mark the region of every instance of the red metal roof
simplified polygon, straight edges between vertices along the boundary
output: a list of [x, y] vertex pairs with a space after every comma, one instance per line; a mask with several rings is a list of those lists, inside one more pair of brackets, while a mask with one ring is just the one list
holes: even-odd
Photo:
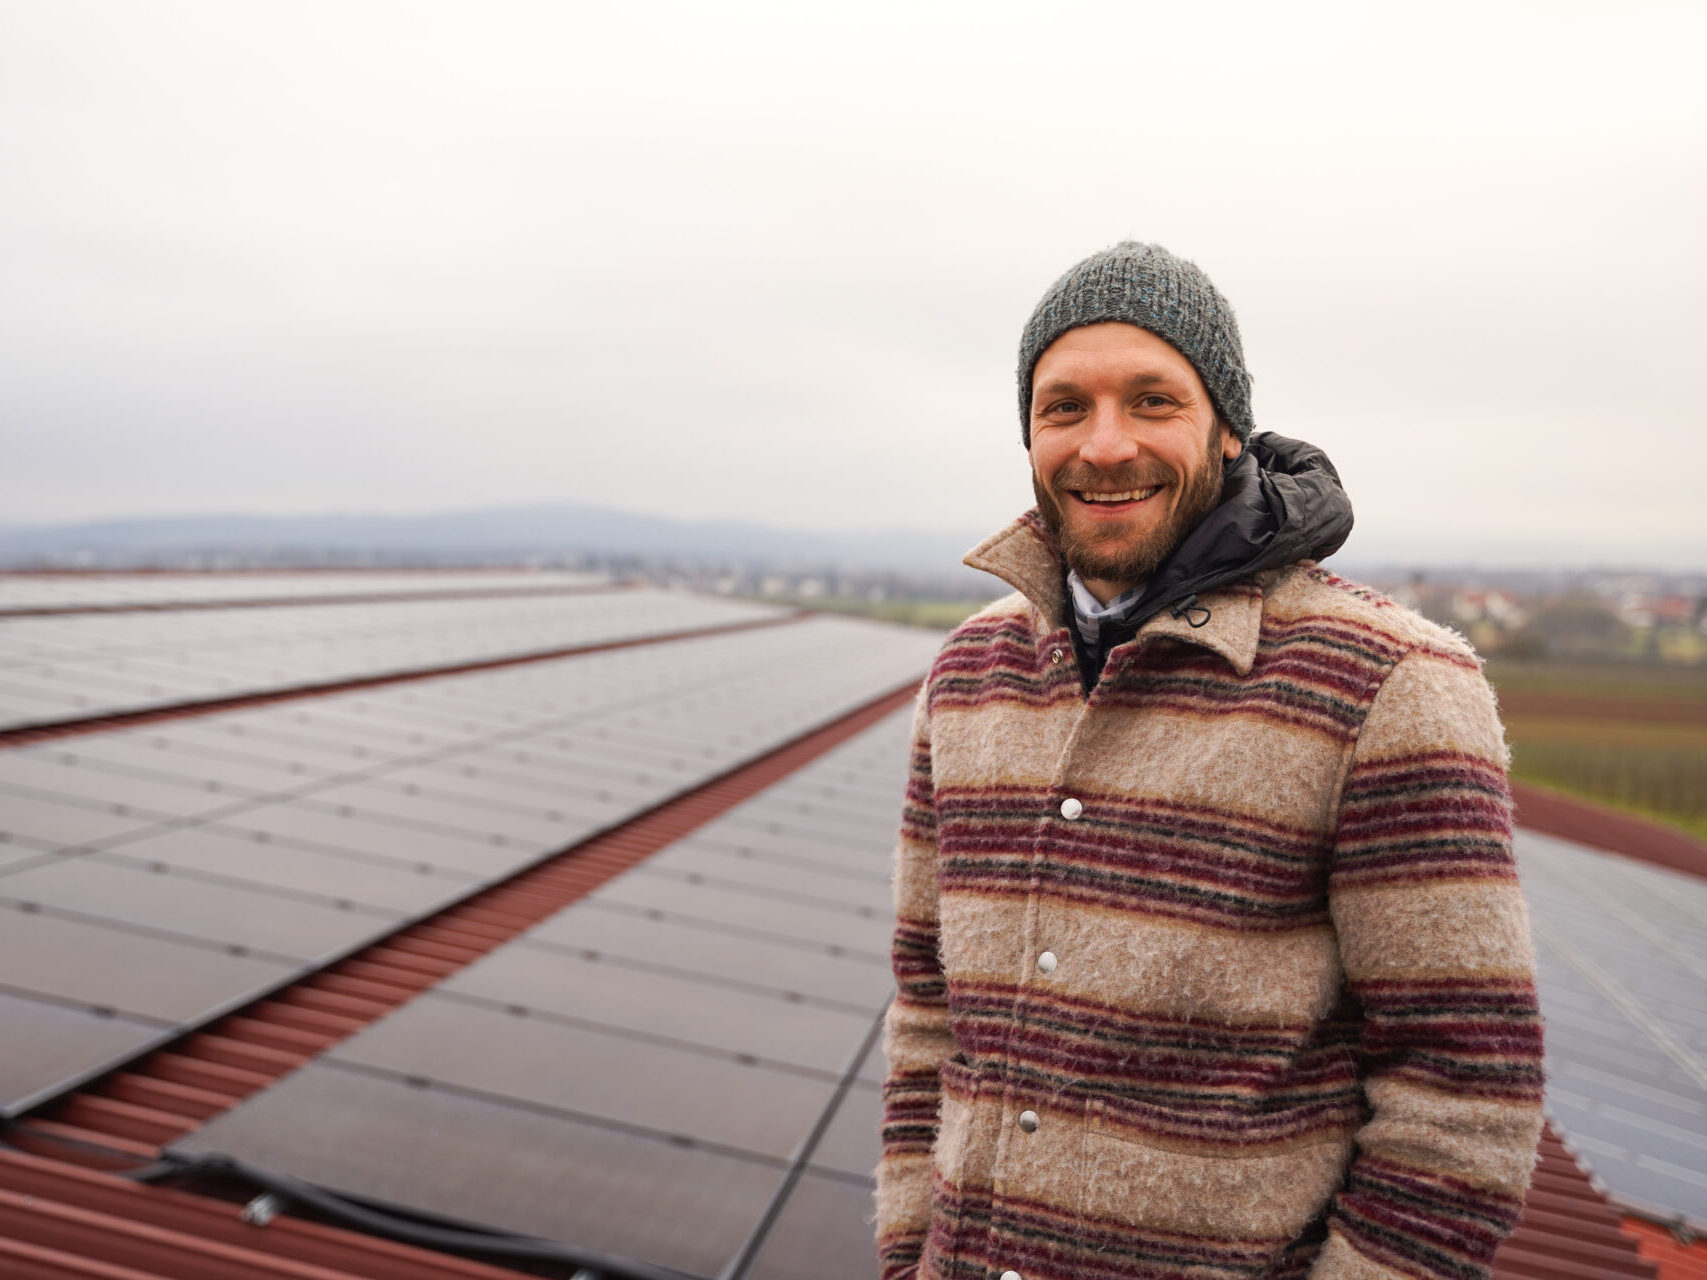
[[1519, 782], [1513, 784], [1517, 821], [1524, 827], [1707, 879], [1707, 844], [1675, 828], [1545, 788]]

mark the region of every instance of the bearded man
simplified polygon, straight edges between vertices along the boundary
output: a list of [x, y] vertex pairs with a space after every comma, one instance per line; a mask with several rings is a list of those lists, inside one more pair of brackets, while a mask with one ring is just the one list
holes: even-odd
[[1351, 507], [1326, 456], [1309, 445], [1253, 431], [1248, 376], [1232, 311], [1201, 270], [1154, 245], [1126, 242], [1077, 264], [1047, 292], [1024, 329], [1018, 367], [1020, 415], [1038, 506], [966, 557], [1016, 588], [949, 636], [920, 696], [896, 874], [897, 920], [877, 1225], [884, 1280], [1113, 1280], [1117, 1277], [1366, 1280], [1482, 1277], [1522, 1206], [1541, 1122], [1541, 1036], [1527, 923], [1512, 858], [1503, 733], [1477, 659], [1461, 638], [1318, 566], [1349, 534]]

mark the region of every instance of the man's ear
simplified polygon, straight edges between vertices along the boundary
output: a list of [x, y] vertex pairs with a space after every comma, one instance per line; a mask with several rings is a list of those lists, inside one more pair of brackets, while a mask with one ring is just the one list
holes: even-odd
[[1221, 434], [1221, 453], [1224, 460], [1229, 462], [1239, 457], [1243, 451], [1243, 445], [1236, 433], [1217, 417], [1216, 428]]

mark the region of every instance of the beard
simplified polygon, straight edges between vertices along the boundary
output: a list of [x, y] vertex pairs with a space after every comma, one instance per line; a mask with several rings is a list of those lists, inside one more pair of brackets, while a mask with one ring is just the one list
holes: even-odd
[[1220, 431], [1212, 431], [1202, 464], [1184, 477], [1174, 510], [1160, 526], [1138, 537], [1118, 527], [1092, 531], [1076, 529], [1063, 512], [1062, 502], [1077, 502], [1071, 497], [1057, 498], [1057, 493], [1087, 489], [1118, 492], [1169, 484], [1176, 478], [1163, 468], [1133, 465], [1105, 471], [1077, 464], [1065, 465], [1047, 485], [1033, 470], [1033, 486], [1039, 512], [1069, 567], [1083, 579], [1134, 585], [1152, 576], [1179, 544], [1221, 501], [1225, 466], [1220, 447]]

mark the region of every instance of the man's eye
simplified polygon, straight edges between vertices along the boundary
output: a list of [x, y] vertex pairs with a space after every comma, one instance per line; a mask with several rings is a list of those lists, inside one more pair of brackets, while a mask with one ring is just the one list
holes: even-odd
[[1138, 402], [1139, 407], [1151, 409], [1166, 408], [1169, 403], [1167, 397], [1157, 394], [1142, 396]]
[[1072, 413], [1080, 412], [1083, 408], [1079, 401], [1068, 400], [1061, 400], [1051, 404], [1045, 412], [1049, 414]]

